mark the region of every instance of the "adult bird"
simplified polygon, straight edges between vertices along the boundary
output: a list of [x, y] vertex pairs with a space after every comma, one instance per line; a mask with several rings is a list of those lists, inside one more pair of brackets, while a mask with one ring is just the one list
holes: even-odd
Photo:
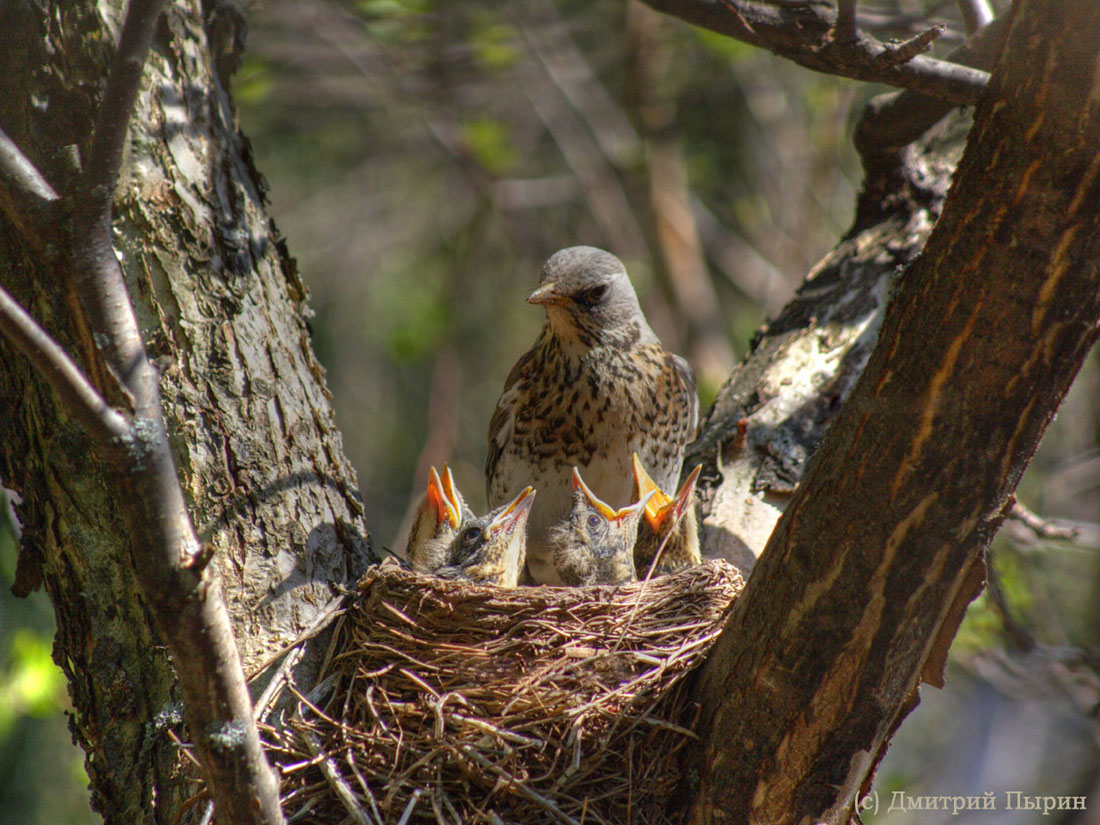
[[649, 496], [645, 508], [644, 518], [640, 522], [634, 550], [634, 561], [639, 579], [645, 579], [655, 559], [654, 575], [674, 573], [701, 562], [697, 520], [695, 512], [695, 487], [702, 468], [701, 464], [695, 467], [674, 496], [667, 495], [648, 474], [638, 457], [633, 455], [633, 466], [636, 498]]
[[447, 563], [450, 544], [464, 523], [471, 522], [475, 518], [458, 489], [448, 466], [444, 465], [442, 477], [431, 465], [426, 492], [416, 508], [406, 548], [406, 557], [411, 567], [420, 572], [433, 572]]
[[545, 322], [535, 344], [513, 366], [490, 423], [486, 469], [487, 496], [491, 506], [508, 500], [527, 484], [536, 487], [540, 494], [529, 521], [527, 556], [529, 576], [536, 583], [559, 584], [549, 540], [550, 529], [568, 516], [572, 501], [571, 468], [576, 465], [612, 508], [629, 504], [633, 488], [631, 456], [637, 452], [662, 488], [673, 488], [679, 476], [685, 446], [695, 431], [698, 404], [693, 373], [685, 360], [667, 351], [648, 325], [622, 262], [608, 251], [580, 245], [557, 252], [545, 263], [539, 286], [526, 300], [545, 308]]
[[449, 545], [446, 563], [433, 571], [437, 576], [510, 587], [517, 586], [524, 563], [527, 520], [535, 497], [535, 490], [528, 486], [513, 500], [496, 508], [484, 516], [470, 519], [454, 537]]
[[584, 586], [591, 585], [616, 585], [636, 580], [634, 548], [640, 520], [652, 490], [644, 498], [624, 508], [613, 508], [598, 498], [584, 482], [576, 467], [572, 471], [572, 506], [567, 520], [553, 528], [550, 533], [555, 571], [563, 584]]

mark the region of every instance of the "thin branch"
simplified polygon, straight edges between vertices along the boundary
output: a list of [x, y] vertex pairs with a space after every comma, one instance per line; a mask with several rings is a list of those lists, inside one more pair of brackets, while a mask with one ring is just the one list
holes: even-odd
[[83, 181], [84, 195], [91, 195], [95, 203], [97, 222], [109, 238], [114, 189], [117, 182], [130, 119], [140, 84], [147, 55], [164, 0], [131, 0], [112, 67], [108, 78], [106, 91], [97, 116], [87, 168]]
[[989, 0], [956, 0], [968, 32], [972, 34], [992, 22], [995, 16]]
[[5, 181], [15, 185], [27, 196], [35, 198], [44, 206], [49, 202], [57, 201], [60, 197], [42, 174], [10, 138], [6, 133], [0, 130], [0, 175]]
[[837, 14], [835, 26], [835, 37], [838, 42], [845, 43], [854, 43], [858, 37], [858, 33], [856, 20], [857, 0], [837, 0]]
[[[949, 112], [955, 106], [940, 99], [909, 90], [881, 95], [870, 101], [856, 128], [854, 140], [857, 149], [865, 160], [870, 155], [892, 152], [916, 139]], [[1002, 19], [992, 22], [951, 53], [950, 58], [953, 62], [983, 69], [991, 68], [1003, 45], [1007, 30], [1006, 20]]]
[[[777, 5], [745, 0], [644, 0], [650, 7], [693, 24], [768, 50], [813, 70], [859, 80], [879, 82], [915, 90], [957, 105], [970, 105], [977, 101], [988, 83], [989, 73], [922, 55], [910, 56], [909, 49], [927, 45], [939, 30], [933, 29], [901, 47], [892, 47], [860, 32], [852, 42], [845, 42], [835, 36], [838, 14], [831, 8], [804, 2]], [[904, 62], [894, 63], [899, 57], [905, 57]]]
[[0, 286], [0, 330], [28, 359], [60, 396], [62, 401], [93, 437], [103, 443], [124, 438], [131, 431], [128, 421], [105, 401], [64, 349]]
[[1013, 504], [1008, 516], [1009, 520], [1020, 524], [1030, 532], [1036, 540], [1062, 540], [1071, 541], [1077, 538], [1082, 530], [1079, 526], [1071, 524], [1065, 524], [1039, 516], [1017, 500]]
[[50, 219], [60, 197], [42, 174], [3, 130], [0, 130], [0, 208], [28, 242], [41, 252], [47, 247], [47, 229], [55, 223]]
[[944, 27], [939, 25], [930, 27], [912, 38], [897, 45], [885, 45], [884, 50], [873, 58], [877, 65], [895, 67], [906, 63], [931, 48], [932, 43], [943, 33]]

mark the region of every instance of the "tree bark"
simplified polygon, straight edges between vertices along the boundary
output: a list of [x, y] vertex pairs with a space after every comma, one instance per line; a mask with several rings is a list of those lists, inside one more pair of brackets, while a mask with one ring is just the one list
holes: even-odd
[[705, 740], [691, 822], [847, 822], [894, 729], [912, 706], [921, 675], [935, 679], [966, 604], [980, 589], [982, 557], [1029, 457], [1100, 330], [1100, 88], [1096, 59], [1100, 36], [1100, 7], [1090, 3], [1022, 1], [1012, 9], [1008, 37], [939, 223], [921, 256], [902, 274], [873, 354], [848, 401], [811, 460], [805, 478], [775, 530], [703, 671], [699, 691]]
[[[342, 452], [322, 375], [308, 342], [306, 293], [276, 228], [264, 217], [262, 181], [250, 165], [247, 144], [235, 131], [232, 109], [215, 67], [200, 20], [220, 25], [219, 9], [172, 3], [160, 20], [131, 126], [126, 160], [115, 196], [114, 242], [150, 355], [160, 369], [164, 413], [192, 518], [220, 570], [246, 673], [253, 674], [298, 638], [371, 558], [353, 474]], [[0, 478], [23, 497], [24, 548], [17, 586], [26, 591], [40, 582], [52, 598], [59, 626], [54, 655], [70, 679], [74, 735], [86, 751], [94, 805], [109, 822], [171, 821], [194, 789], [178, 770], [179, 696], [174, 674], [139, 593], [117, 495], [102, 458], [21, 356], [0, 343], [0, 384], [8, 402], [0, 405]], [[125, 3], [52, 3], [48, 10], [18, 1], [0, 10], [0, 125], [63, 192], [77, 157], [88, 157], [88, 141]], [[0, 280], [73, 353], [80, 334], [69, 322], [69, 301], [43, 256], [35, 258], [9, 225], [0, 225]]]

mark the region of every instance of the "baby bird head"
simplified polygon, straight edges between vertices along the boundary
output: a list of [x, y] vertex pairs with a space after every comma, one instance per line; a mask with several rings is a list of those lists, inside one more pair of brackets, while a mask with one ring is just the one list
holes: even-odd
[[433, 465], [430, 469], [427, 491], [417, 507], [410, 531], [405, 556], [414, 570], [431, 573], [446, 562], [448, 547], [464, 522], [474, 518], [455, 484], [449, 467], [445, 464], [442, 478]]
[[574, 585], [619, 584], [636, 580], [633, 553], [639, 522], [652, 493], [648, 493], [640, 500], [622, 509], [615, 509], [598, 498], [584, 482], [578, 469], [574, 466], [572, 475], [573, 487], [572, 506], [568, 520], [554, 529], [550, 538], [555, 548], [555, 565], [562, 582]]
[[485, 516], [470, 519], [453, 538], [448, 548], [446, 563], [435, 571], [438, 576], [511, 587], [516, 587], [525, 562], [526, 526], [536, 491], [529, 485], [513, 500], [491, 511]]
[[641, 311], [637, 297], [622, 262], [615, 256], [603, 250], [587, 246], [577, 246], [560, 250], [549, 258], [543, 268], [539, 287], [527, 299], [528, 303], [546, 306], [548, 324], [555, 335], [564, 339], [581, 341], [587, 347], [599, 342], [615, 342], [626, 346], [640, 339], [648, 340], [654, 336]]
[[662, 552], [656, 572], [670, 573], [700, 562], [700, 555], [697, 523], [694, 510], [696, 485], [703, 465], [696, 465], [675, 496], [670, 497], [660, 489], [646, 471], [635, 452], [633, 456], [633, 469], [635, 480], [635, 497], [640, 499], [648, 493], [644, 519], [639, 526], [635, 551], [635, 562], [639, 577], [644, 577], [657, 552]]

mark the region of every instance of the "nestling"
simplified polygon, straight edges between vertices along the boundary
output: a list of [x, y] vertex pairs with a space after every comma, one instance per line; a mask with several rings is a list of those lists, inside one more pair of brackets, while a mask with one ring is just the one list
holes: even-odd
[[447, 563], [434, 571], [439, 577], [460, 579], [509, 587], [517, 586], [524, 562], [527, 522], [535, 495], [534, 488], [526, 487], [515, 499], [483, 516], [467, 521], [449, 545]]
[[632, 502], [631, 454], [638, 453], [660, 487], [673, 488], [679, 478], [684, 447], [695, 431], [698, 405], [693, 374], [685, 360], [665, 350], [647, 322], [622, 262], [609, 252], [581, 245], [556, 252], [545, 264], [539, 286], [526, 300], [546, 309], [545, 321], [536, 343], [512, 368], [490, 423], [486, 469], [487, 494], [491, 506], [507, 501], [529, 484], [540, 491], [529, 522], [527, 554], [529, 575], [535, 583], [561, 584], [555, 567], [549, 529], [567, 518], [573, 501], [571, 470], [576, 465], [612, 509]]
[[614, 585], [636, 580], [633, 550], [635, 544], [639, 522], [652, 491], [646, 497], [624, 508], [616, 509], [599, 499], [585, 483], [576, 467], [572, 471], [572, 506], [568, 519], [551, 530], [550, 537], [556, 574], [563, 583], [569, 585]]
[[406, 558], [415, 571], [431, 573], [447, 563], [450, 544], [464, 523], [474, 518], [455, 484], [449, 467], [445, 464], [442, 478], [433, 465], [430, 469], [429, 478], [426, 492], [416, 509], [406, 549]]
[[635, 453], [633, 460], [636, 498], [642, 498], [648, 495], [644, 517], [639, 525], [634, 551], [634, 560], [638, 578], [645, 578], [659, 550], [660, 554], [654, 569], [654, 575], [674, 573], [701, 562], [697, 520], [695, 512], [695, 488], [703, 465], [695, 467], [674, 497], [667, 496], [649, 475]]

